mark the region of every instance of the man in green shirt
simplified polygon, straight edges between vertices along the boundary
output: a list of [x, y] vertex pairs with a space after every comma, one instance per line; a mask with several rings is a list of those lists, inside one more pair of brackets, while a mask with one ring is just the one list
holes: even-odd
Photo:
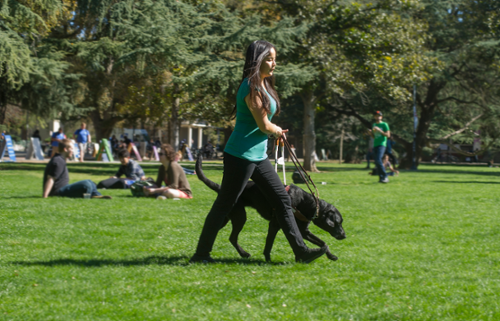
[[390, 129], [388, 124], [382, 121], [383, 115], [379, 110], [374, 113], [374, 118], [375, 122], [372, 126], [372, 131], [371, 129], [370, 134], [374, 139], [374, 145], [373, 150], [374, 160], [379, 178], [379, 183], [388, 183], [389, 181], [384, 167], [382, 161], [383, 156], [385, 152], [387, 144], [387, 139], [390, 138]]

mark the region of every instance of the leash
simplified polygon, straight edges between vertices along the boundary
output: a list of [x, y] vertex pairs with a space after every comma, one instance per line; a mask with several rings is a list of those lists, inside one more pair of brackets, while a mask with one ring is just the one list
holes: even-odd
[[282, 166], [283, 172], [284, 185], [286, 186], [286, 181], [285, 164], [285, 157], [284, 148], [284, 144], [283, 140], [280, 140], [281, 153], [283, 162]]
[[278, 168], [278, 156], [279, 144], [279, 140], [277, 139], [275, 143], [276, 143], [274, 147], [275, 147], [275, 171], [277, 174]]
[[[286, 187], [286, 182], [285, 163], [284, 144], [282, 140], [276, 140], [275, 149], [275, 170], [276, 174], [278, 172], [278, 168], [279, 160], [282, 159], [282, 163], [283, 177], [284, 184]], [[279, 154], [278, 156], [279, 147], [281, 147], [281, 158], [278, 158]]]
[[[303, 179], [314, 198], [316, 203], [316, 213], [313, 218], [314, 220], [319, 214], [319, 192], [317, 188], [309, 174], [305, 170], [298, 160], [295, 154], [292, 152], [291, 147], [284, 133], [281, 138], [276, 140], [277, 141], [276, 145], [278, 145], [279, 141], [285, 146], [290, 154], [292, 160], [302, 179]], [[312, 184], [316, 192], [315, 194], [311, 188], [309, 182]], [[283, 162], [284, 160], [284, 149], [282, 146]], [[275, 167], [277, 172], [277, 161]], [[284, 163], [283, 166], [283, 173], [285, 173], [284, 170]], [[307, 180], [304, 175], [304, 173], [307, 177]], [[276, 152], [276, 159], [277, 157], [277, 150]]]

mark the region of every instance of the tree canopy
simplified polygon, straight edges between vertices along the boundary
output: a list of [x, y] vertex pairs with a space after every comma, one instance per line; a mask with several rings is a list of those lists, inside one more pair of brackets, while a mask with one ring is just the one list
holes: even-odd
[[[107, 137], [117, 123], [124, 120], [168, 129], [171, 144], [177, 145], [180, 120], [203, 119], [231, 130], [230, 114], [241, 79], [244, 49], [254, 40], [265, 39], [275, 44], [278, 49], [277, 87], [287, 111], [277, 122], [294, 125], [292, 135], [304, 144], [306, 169], [315, 170], [314, 158], [317, 136], [326, 146], [339, 138], [338, 131], [349, 129], [345, 136], [358, 148], [364, 128], [370, 127], [372, 110], [382, 110], [391, 123], [392, 132], [408, 156], [405, 163], [414, 156], [418, 159], [425, 147], [451, 140], [467, 143], [480, 136], [486, 149], [498, 145], [498, 128], [500, 6], [496, 0], [456, 0], [450, 1], [424, 0], [401, 1], [397, 0], [357, 1], [343, 0], [218, 1], [178, 0], [49, 0], [44, 1], [5, 1], [0, 3], [0, 122], [4, 122], [5, 106], [12, 104], [40, 115], [58, 115], [63, 118], [87, 117], [91, 119], [98, 138]], [[417, 88], [418, 123], [416, 156], [412, 154], [413, 129], [411, 108], [414, 84]]]

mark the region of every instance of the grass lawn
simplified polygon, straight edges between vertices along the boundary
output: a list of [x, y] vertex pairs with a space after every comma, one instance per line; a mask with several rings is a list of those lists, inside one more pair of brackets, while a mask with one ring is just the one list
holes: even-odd
[[[359, 165], [319, 164], [322, 172], [310, 175], [318, 185], [322, 198], [337, 206], [343, 216], [347, 239], [338, 242], [314, 225], [311, 230], [327, 242], [339, 261], [329, 261], [325, 256], [308, 265], [296, 264], [288, 243], [280, 232], [273, 248], [272, 263], [266, 263], [262, 256], [268, 224], [255, 212], [249, 209], [248, 222], [240, 237], [240, 245], [253, 255], [250, 259], [241, 259], [228, 241], [230, 226], [219, 232], [212, 256], [221, 262], [213, 265], [187, 264], [193, 253], [205, 218], [216, 195], [193, 176], [189, 176], [195, 199], [176, 201], [132, 198], [130, 191], [114, 190], [105, 193], [113, 196], [113, 200], [41, 199], [44, 164], [2, 164], [0, 169], [0, 320], [500, 320], [500, 168], [421, 165], [419, 172], [403, 172], [386, 185], [380, 184]], [[71, 182], [87, 179], [97, 182], [113, 174], [118, 164], [69, 164]], [[205, 172], [213, 181], [220, 182], [223, 167], [206, 163]], [[147, 176], [156, 177], [156, 166], [144, 164]], [[287, 172], [289, 182], [292, 172]]]

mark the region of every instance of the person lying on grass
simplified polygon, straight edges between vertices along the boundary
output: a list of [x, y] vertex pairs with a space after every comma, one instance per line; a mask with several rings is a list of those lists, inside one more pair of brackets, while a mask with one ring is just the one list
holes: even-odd
[[[390, 176], [399, 175], [399, 171], [395, 169], [389, 161], [389, 155], [385, 153], [382, 159], [382, 164], [384, 167], [386, 171], [388, 176]], [[369, 172], [369, 175], [378, 175], [377, 170], [377, 168], [376, 168], [371, 172]], [[391, 170], [390, 171], [390, 172], [387, 171]]]
[[[176, 153], [170, 144], [163, 144], [160, 148], [159, 154], [161, 165], [159, 169], [156, 184], [157, 187], [144, 187], [144, 194], [147, 196], [164, 196], [168, 198], [182, 198], [189, 199], [193, 197], [191, 189], [185, 173], [181, 166], [180, 166], [176, 160]], [[163, 182], [167, 187], [161, 187]]]
[[130, 153], [125, 148], [118, 150], [118, 155], [121, 165], [115, 175], [110, 178], [120, 178], [123, 174], [127, 179], [136, 181], [139, 180], [145, 180], [146, 178], [145, 174], [143, 170], [139, 164], [135, 161], [130, 159]]
[[85, 194], [89, 194], [93, 198], [102, 198], [111, 199], [111, 196], [103, 196], [97, 191], [96, 184], [89, 180], [80, 181], [69, 185], [69, 176], [66, 164], [66, 159], [73, 156], [73, 144], [71, 140], [67, 139], [62, 139], [58, 145], [58, 152], [54, 155], [45, 168], [43, 182], [43, 198], [47, 198], [49, 196], [58, 196], [74, 198], [83, 198]]

